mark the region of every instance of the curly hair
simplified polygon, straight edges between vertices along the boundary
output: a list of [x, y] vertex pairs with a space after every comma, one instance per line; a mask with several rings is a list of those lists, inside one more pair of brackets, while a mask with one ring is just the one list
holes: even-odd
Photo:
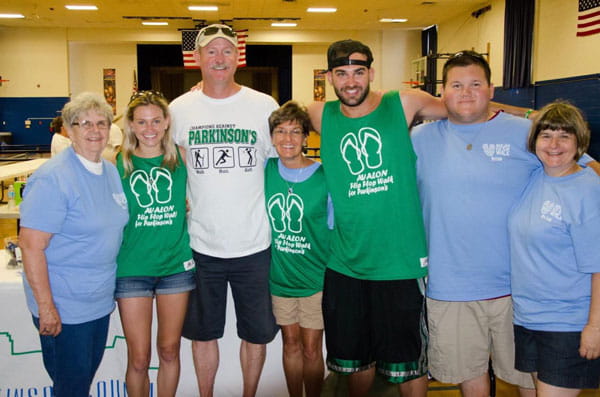
[[281, 124], [289, 121], [298, 123], [302, 128], [303, 136], [308, 136], [312, 128], [310, 118], [305, 107], [294, 101], [288, 101], [278, 109], [271, 114], [269, 118], [269, 125], [271, 136], [276, 127]]

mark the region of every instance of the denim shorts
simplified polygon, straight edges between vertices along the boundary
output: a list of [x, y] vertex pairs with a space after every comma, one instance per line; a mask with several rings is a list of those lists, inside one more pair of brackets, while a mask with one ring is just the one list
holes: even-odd
[[162, 277], [140, 276], [125, 277], [117, 278], [116, 285], [115, 298], [150, 297], [157, 295], [183, 293], [194, 289], [195, 285], [194, 270], [184, 272]]
[[600, 359], [588, 360], [579, 356], [579, 351], [581, 332], [556, 332], [531, 330], [515, 324], [514, 328], [515, 338], [515, 368], [524, 372], [536, 372], [539, 380], [553, 386], [575, 389], [598, 389], [600, 376]]

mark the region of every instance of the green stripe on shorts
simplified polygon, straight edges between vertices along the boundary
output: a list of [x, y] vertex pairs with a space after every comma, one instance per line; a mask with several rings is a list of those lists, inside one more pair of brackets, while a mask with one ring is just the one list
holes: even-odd
[[366, 370], [374, 366], [375, 362], [366, 363], [361, 360], [351, 360], [335, 359], [327, 358], [327, 367], [332, 371], [343, 374], [349, 374]]
[[389, 382], [394, 383], [402, 383], [421, 377], [427, 373], [427, 367], [422, 365], [423, 363], [419, 361], [412, 361], [414, 362], [402, 363], [385, 363], [379, 362], [377, 370], [384, 375]]

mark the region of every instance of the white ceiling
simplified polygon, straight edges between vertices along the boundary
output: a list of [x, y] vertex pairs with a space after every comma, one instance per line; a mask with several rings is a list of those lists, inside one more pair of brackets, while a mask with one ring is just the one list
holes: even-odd
[[[291, 1], [279, 0], [118, 0], [0, 0], [0, 13], [22, 13], [25, 19], [12, 20], [0, 19], [0, 26], [100, 28], [155, 29], [157, 27], [142, 27], [140, 19], [129, 19], [123, 17], [143, 17], [149, 20], [168, 20], [170, 29], [192, 28], [198, 24], [224, 21], [237, 29], [270, 29], [271, 19], [294, 20], [299, 24], [295, 29], [312, 30], [382, 30], [402, 28], [423, 28], [460, 15], [467, 15], [489, 4], [489, 0], [298, 0]], [[93, 4], [98, 5], [99, 11], [69, 11], [65, 9], [64, 4]], [[313, 14], [305, 11], [309, 7], [337, 7], [337, 12], [333, 14]], [[188, 11], [188, 5], [217, 5], [220, 11], [214, 12]], [[408, 23], [380, 23], [379, 18], [408, 18]]]

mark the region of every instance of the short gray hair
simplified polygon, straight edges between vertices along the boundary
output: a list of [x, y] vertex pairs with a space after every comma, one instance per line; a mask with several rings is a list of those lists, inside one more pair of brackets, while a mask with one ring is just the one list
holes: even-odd
[[63, 122], [66, 126], [70, 127], [74, 122], [78, 121], [79, 116], [83, 113], [93, 110], [104, 116], [111, 124], [113, 120], [113, 112], [112, 108], [100, 94], [89, 92], [83, 92], [74, 97], [70, 102], [66, 103], [62, 110], [62, 114]]

